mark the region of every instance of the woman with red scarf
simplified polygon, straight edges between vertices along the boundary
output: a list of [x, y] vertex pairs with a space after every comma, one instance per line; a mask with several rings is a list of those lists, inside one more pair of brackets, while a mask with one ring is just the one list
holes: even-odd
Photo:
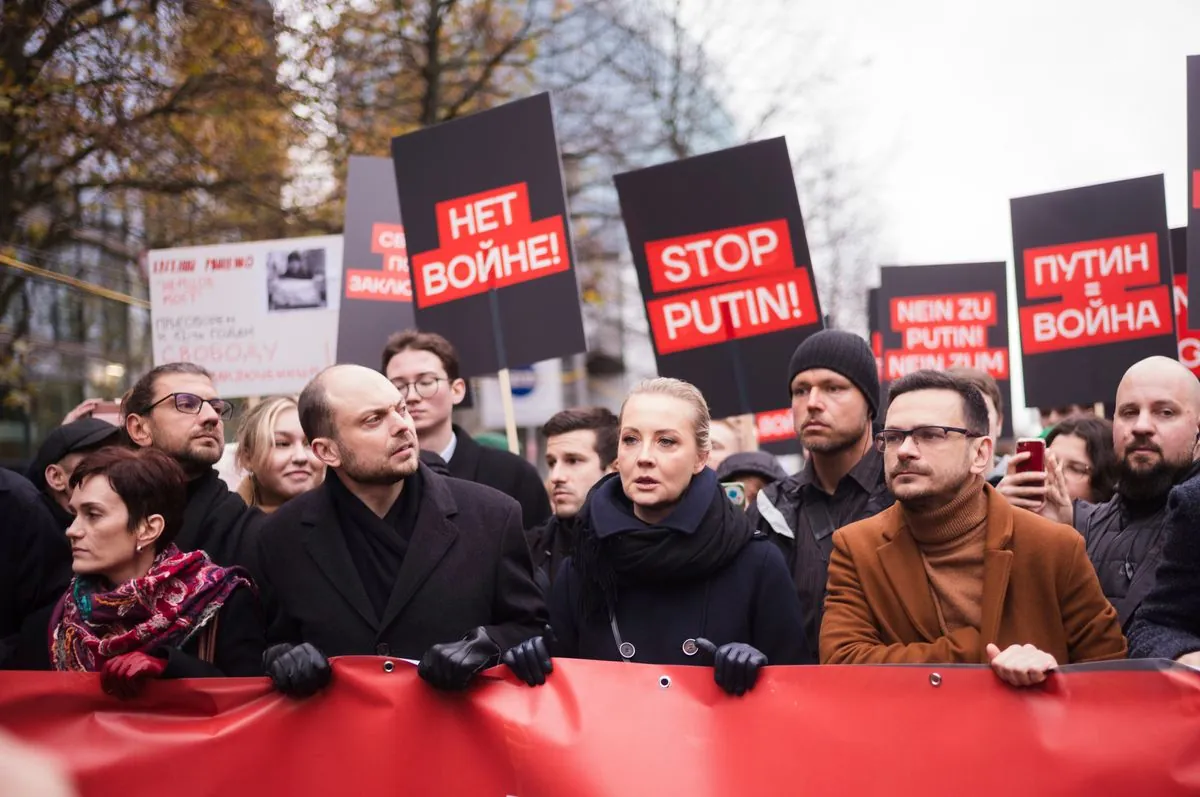
[[87, 456], [71, 476], [71, 508], [77, 515], [67, 532], [72, 548], [74, 577], [55, 610], [50, 625], [50, 657], [54, 670], [100, 672], [102, 689], [121, 698], [134, 697], [149, 678], [245, 676], [261, 675], [265, 633], [255, 588], [244, 570], [216, 566], [202, 550], [183, 554], [172, 542], [181, 529], [187, 498], [185, 473], [170, 456], [151, 448], [139, 449], [107, 448]]

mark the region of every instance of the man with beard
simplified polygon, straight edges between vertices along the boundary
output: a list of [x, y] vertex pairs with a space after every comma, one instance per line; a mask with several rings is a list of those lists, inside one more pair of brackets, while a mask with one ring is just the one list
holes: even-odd
[[1118, 387], [1113, 425], [1113, 442], [1118, 461], [1118, 481], [1114, 497], [1101, 505], [1078, 501], [1072, 505], [1061, 489], [1042, 489], [1040, 483], [1022, 492], [1026, 503], [1033, 502], [1043, 516], [1073, 524], [1085, 538], [1088, 556], [1095, 568], [1105, 594], [1117, 610], [1123, 627], [1127, 627], [1134, 613], [1155, 585], [1156, 573], [1166, 539], [1167, 499], [1172, 488], [1198, 472], [1193, 453], [1200, 435], [1200, 381], [1177, 360], [1156, 356], [1140, 361], [1127, 370]]
[[611, 469], [617, 455], [618, 419], [612, 412], [602, 407], [568, 409], [554, 415], [543, 427], [542, 431], [546, 438], [546, 462], [549, 473], [547, 484], [554, 515], [545, 523], [526, 532], [538, 580], [545, 589], [552, 583], [562, 561], [574, 553], [576, 518], [593, 486]]
[[159, 365], [140, 378], [122, 402], [121, 414], [127, 436], [136, 447], [155, 447], [174, 458], [188, 477], [188, 498], [183, 527], [174, 541], [181, 551], [203, 550], [217, 563], [223, 565], [251, 565], [254, 547], [251, 537], [264, 516], [259, 510], [250, 507], [219, 478], [215, 466], [224, 451], [224, 422], [232, 418], [234, 407], [231, 401], [218, 397], [209, 372], [198, 364], [182, 362]]
[[897, 504], [883, 513], [840, 530], [834, 536], [820, 654], [822, 664], [989, 663], [1000, 680], [1018, 687], [1043, 682], [1061, 664], [1124, 658], [1126, 648], [1115, 611], [1105, 599], [1079, 536], [1069, 527], [1012, 507], [984, 478], [992, 466], [993, 442], [989, 435], [987, 409], [981, 392], [964, 379], [925, 369], [892, 383], [885, 427], [875, 438]]
[[809, 651], [817, 650], [833, 532], [841, 527], [876, 514], [894, 502], [885, 484], [881, 458], [872, 445], [872, 421], [877, 416], [880, 391], [876, 361], [867, 342], [848, 332], [825, 329], [800, 343], [789, 363], [789, 387], [795, 431], [809, 455], [805, 466], [796, 476], [761, 489], [749, 511], [750, 520], [782, 548], [793, 574], [804, 614]]
[[291, 500], [270, 517], [259, 538], [260, 586], [267, 616], [269, 648], [263, 662], [278, 689], [296, 697], [312, 694], [327, 683], [331, 673], [326, 656], [377, 655], [420, 660], [419, 675], [438, 688], [464, 689], [478, 671], [498, 662], [502, 651], [543, 631], [546, 615], [522, 531], [520, 506], [511, 498], [483, 485], [437, 475], [419, 460], [417, 434], [402, 392], [379, 373], [354, 364], [329, 367], [310, 382], [298, 399], [300, 422], [315, 455], [329, 467], [323, 486]]

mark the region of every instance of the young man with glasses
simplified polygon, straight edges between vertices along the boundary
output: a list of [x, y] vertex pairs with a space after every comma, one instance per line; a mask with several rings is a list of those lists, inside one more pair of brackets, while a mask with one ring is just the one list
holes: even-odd
[[463, 401], [467, 384], [460, 378], [457, 353], [449, 341], [438, 334], [408, 330], [390, 336], [382, 356], [382, 372], [400, 391], [406, 402], [417, 431], [420, 448], [437, 454], [447, 463], [451, 476], [492, 487], [516, 499], [521, 506], [524, 528], [529, 529], [544, 522], [551, 514], [548, 495], [534, 466], [510, 452], [481, 446], [451, 420], [453, 408]]
[[203, 550], [220, 565], [251, 564], [255, 546], [249, 538], [263, 517], [257, 509], [251, 508], [221, 480], [214, 467], [224, 451], [224, 422], [232, 418], [234, 409], [232, 402], [218, 397], [210, 375], [203, 367], [190, 363], [169, 363], [155, 368], [140, 378], [123, 401], [121, 412], [127, 436], [136, 447], [154, 447], [173, 457], [189, 477], [188, 500], [183, 527], [175, 542], [182, 551]]
[[1019, 687], [1043, 682], [1059, 664], [1123, 658], [1126, 648], [1115, 610], [1106, 600], [1084, 550], [1083, 539], [1069, 527], [1013, 507], [983, 479], [991, 465], [993, 442], [989, 436], [987, 407], [979, 390], [960, 378], [928, 369], [905, 376], [891, 385], [885, 428], [874, 437], [896, 505], [875, 517], [850, 525], [834, 534], [825, 613], [820, 640], [821, 663], [848, 664], [935, 663], [988, 663], [1003, 681]]

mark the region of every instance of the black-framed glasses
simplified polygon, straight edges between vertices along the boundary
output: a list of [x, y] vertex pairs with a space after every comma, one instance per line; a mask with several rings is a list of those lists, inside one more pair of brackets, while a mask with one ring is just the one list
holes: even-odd
[[909, 430], [893, 429], [884, 429], [875, 436], [875, 445], [877, 450], [883, 454], [888, 448], [901, 446], [907, 438], [911, 436], [918, 447], [929, 446], [935, 446], [947, 440], [951, 433], [961, 434], [967, 438], [976, 438], [985, 436], [964, 428], [948, 426], [920, 426]]
[[429, 398], [436, 394], [441, 382], [449, 382], [449, 378], [442, 378], [431, 375], [424, 375], [412, 382], [407, 383], [398, 381], [392, 381], [400, 392], [402, 398], [407, 400], [410, 389], [414, 389], [419, 397], [424, 398]]
[[170, 399], [174, 399], [175, 409], [185, 414], [198, 415], [201, 411], [205, 403], [209, 404], [216, 413], [224, 420], [228, 420], [233, 416], [234, 406], [231, 401], [219, 398], [205, 399], [197, 395], [189, 393], [170, 393], [147, 407], [140, 414], [147, 413]]

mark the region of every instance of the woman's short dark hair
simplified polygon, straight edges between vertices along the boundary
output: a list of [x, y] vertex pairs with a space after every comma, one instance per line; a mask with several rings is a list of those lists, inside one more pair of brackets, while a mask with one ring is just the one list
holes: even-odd
[[945, 372], [928, 369], [915, 371], [896, 380], [889, 388], [889, 404], [901, 395], [922, 390], [945, 390], [958, 393], [962, 398], [965, 427], [972, 433], [980, 435], [988, 435], [990, 430], [988, 413], [983, 394], [972, 382]]
[[1113, 442], [1113, 428], [1111, 422], [1100, 417], [1076, 415], [1066, 418], [1053, 427], [1046, 437], [1047, 448], [1059, 436], [1075, 436], [1084, 440], [1086, 449], [1091, 465], [1091, 473], [1089, 481], [1095, 502], [1102, 503], [1111, 499], [1114, 493], [1117, 479], [1117, 459]]
[[114, 492], [122, 499], [128, 511], [128, 527], [131, 532], [145, 519], [155, 514], [161, 515], [164, 520], [163, 531], [155, 542], [155, 551], [160, 552], [173, 542], [182, 528], [187, 500], [187, 481], [183, 470], [172, 457], [154, 448], [130, 449], [119, 447], [108, 447], [88, 455], [78, 464], [68, 483], [73, 490], [91, 476], [101, 476], [107, 479]]

